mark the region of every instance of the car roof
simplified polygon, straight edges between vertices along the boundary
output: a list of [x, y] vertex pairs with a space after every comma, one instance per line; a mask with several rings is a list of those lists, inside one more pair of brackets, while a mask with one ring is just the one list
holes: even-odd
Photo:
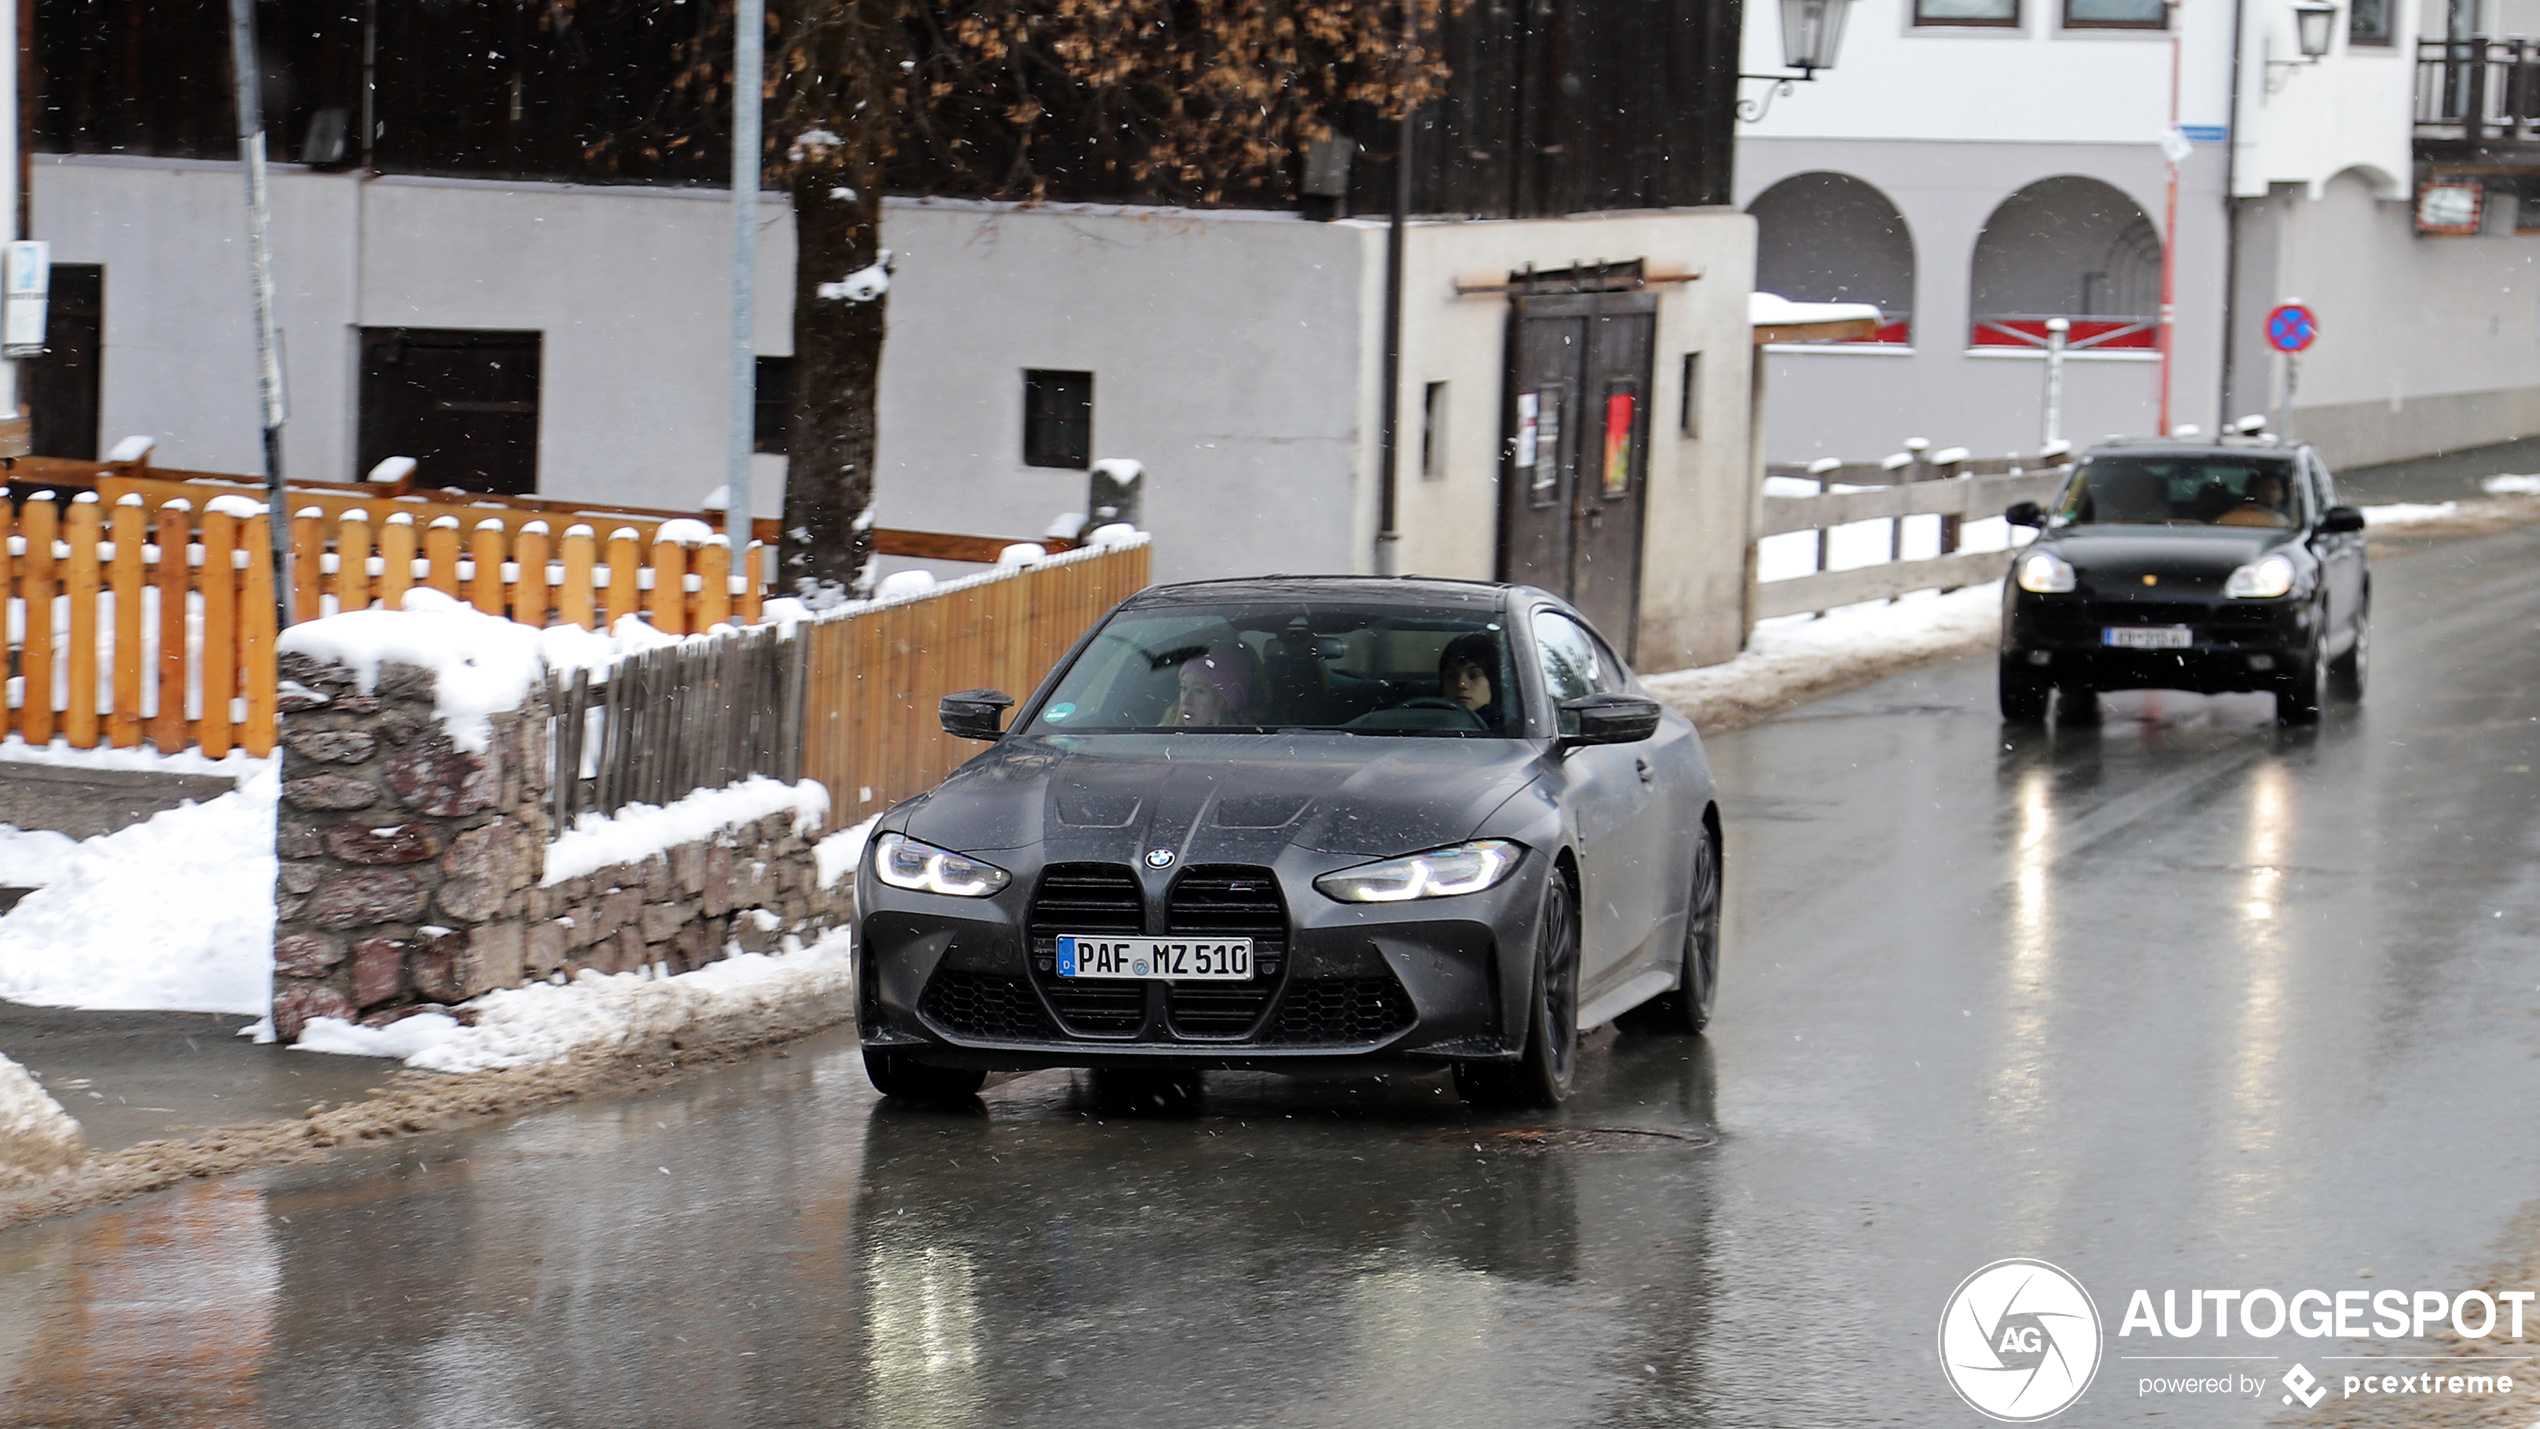
[[1514, 594], [1527, 593], [1530, 588], [1499, 582], [1421, 576], [1313, 575], [1272, 574], [1150, 586], [1124, 601], [1124, 607], [1147, 607], [1180, 603], [1308, 600], [1379, 605], [1421, 605], [1483, 610], [1502, 608]]
[[2277, 456], [2287, 458], [2309, 449], [2306, 443], [2286, 443], [2270, 438], [2228, 437], [2132, 437], [2111, 439], [2094, 445], [2082, 454], [2085, 459], [2098, 454], [2122, 452], [2129, 455], [2180, 456], [2206, 456], [2227, 455], [2239, 457]]

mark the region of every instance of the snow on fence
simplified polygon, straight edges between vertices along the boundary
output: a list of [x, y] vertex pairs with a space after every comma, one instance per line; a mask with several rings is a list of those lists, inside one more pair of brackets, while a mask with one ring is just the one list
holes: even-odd
[[976, 744], [942, 733], [936, 703], [946, 693], [975, 688], [998, 688], [1020, 699], [1029, 694], [1082, 634], [1116, 604], [1149, 583], [1150, 553], [1144, 536], [1129, 543], [1088, 548], [1027, 565], [1006, 566], [898, 600], [876, 601], [846, 608], [807, 627], [800, 776], [818, 780], [830, 791], [834, 827], [852, 826], [896, 801], [930, 788], [979, 750]]
[[[1770, 468], [1761, 502], [1749, 620], [1816, 612], [1926, 589], [1947, 589], [1999, 579], [2005, 565], [2008, 533], [1988, 549], [1961, 550], [1965, 522], [1998, 519], [2006, 506], [2020, 500], [2050, 501], [2071, 471], [2069, 453], [2056, 449], [2037, 456], [1974, 459], [1962, 448], [1930, 453], [1926, 442], [1875, 464], [1843, 464], [1832, 461]], [[1922, 516], [1938, 516], [1936, 552], [1927, 558], [1906, 559], [1906, 520]], [[1842, 537], [1865, 533], [1885, 554], [1838, 551]], [[1809, 534], [1814, 541], [1794, 543], [1793, 538]]]

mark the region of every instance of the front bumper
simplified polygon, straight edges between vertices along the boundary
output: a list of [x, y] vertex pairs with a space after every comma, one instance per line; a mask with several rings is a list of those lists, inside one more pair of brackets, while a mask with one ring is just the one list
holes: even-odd
[[[1055, 933], [1129, 930], [1071, 925], [1041, 897], [1051, 877], [1097, 866], [1071, 863], [1022, 873], [995, 898], [959, 899], [888, 888], [864, 869], [859, 876], [859, 1031], [865, 1045], [910, 1050], [929, 1063], [1004, 1071], [1070, 1066], [1182, 1066], [1300, 1071], [1388, 1062], [1435, 1065], [1441, 1059], [1506, 1059], [1517, 1054], [1549, 859], [1532, 850], [1507, 882], [1478, 894], [1392, 905], [1342, 905], [1313, 890], [1312, 877], [1359, 861], [1292, 850], [1263, 873], [1275, 878], [1283, 912], [1277, 926], [1253, 928], [1257, 974], [1246, 982], [1177, 983], [1058, 979], [1049, 954]], [[1225, 871], [1209, 864], [1162, 873], [1120, 865], [1140, 886], [1145, 936], [1215, 933], [1180, 920], [1177, 883]]]
[[[2316, 647], [2313, 606], [2296, 596], [2273, 600], [2175, 599], [2158, 601], [2101, 599], [2082, 594], [2046, 595], [2014, 590], [2006, 604], [2002, 659], [2061, 685], [2101, 689], [2160, 688], [2212, 693], [2272, 690], [2295, 675]], [[2187, 627], [2192, 643], [2185, 648], [2142, 650], [2107, 645], [2107, 631], [2148, 627]]]

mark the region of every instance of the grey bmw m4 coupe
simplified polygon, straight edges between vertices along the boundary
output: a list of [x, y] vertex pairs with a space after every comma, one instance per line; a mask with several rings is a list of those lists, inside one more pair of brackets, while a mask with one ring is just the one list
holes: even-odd
[[1573, 1083], [1582, 1031], [1629, 1012], [1641, 1024], [1695, 1033], [1709, 1020], [1718, 981], [1722, 848], [1713, 781], [1693, 726], [1651, 697], [1584, 618], [1557, 597], [1524, 586], [1409, 578], [1271, 577], [1154, 587], [1129, 599], [1087, 634], [1022, 706], [996, 690], [945, 696], [943, 727], [990, 746], [937, 787], [880, 818], [858, 872], [859, 1024], [869, 1076], [884, 1094], [920, 1100], [968, 1097], [990, 1071], [1087, 1066], [1110, 1089], [1165, 1099], [1194, 1097], [1201, 1069], [1451, 1068], [1465, 1099], [1494, 1105], [1557, 1104]]

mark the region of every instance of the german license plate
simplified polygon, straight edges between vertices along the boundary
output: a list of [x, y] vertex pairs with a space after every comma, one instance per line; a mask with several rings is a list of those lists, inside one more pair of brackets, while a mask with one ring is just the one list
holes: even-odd
[[2108, 647], [2143, 650], [2182, 649], [2193, 647], [2194, 628], [2185, 626], [2157, 626], [2153, 627], [2120, 627], [2103, 629], [2103, 644]]
[[1191, 940], [1060, 935], [1056, 940], [1057, 973], [1061, 977], [1148, 980], [1244, 980], [1252, 977], [1252, 944], [1249, 938]]

